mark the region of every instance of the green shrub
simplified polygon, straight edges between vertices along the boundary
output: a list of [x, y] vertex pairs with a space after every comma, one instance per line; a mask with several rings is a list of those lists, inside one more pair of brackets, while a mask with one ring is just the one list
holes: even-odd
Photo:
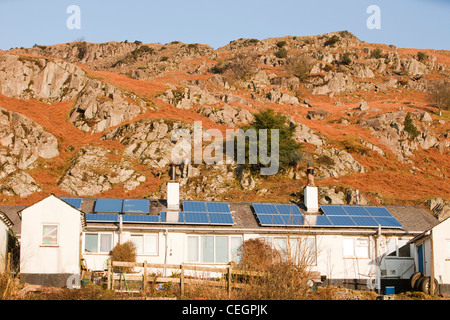
[[280, 48], [276, 51], [275, 56], [281, 59], [283, 58], [287, 58], [288, 54], [288, 51], [284, 48], [280, 47], [282, 48]]
[[412, 118], [409, 112], [408, 112], [405, 118], [404, 125], [404, 131], [408, 134], [409, 138], [413, 140], [414, 139], [418, 137], [420, 133], [417, 129], [413, 122]]
[[325, 40], [324, 46], [334, 46], [334, 44], [336, 44], [340, 39], [340, 37], [336, 35], [333, 35], [333, 36], [326, 41]]
[[350, 57], [350, 54], [347, 52], [346, 51], [342, 57], [342, 59], [341, 63], [345, 65], [350, 65], [352, 61]]
[[[301, 157], [300, 153], [301, 145], [296, 142], [294, 138], [293, 138], [296, 126], [289, 122], [285, 115], [276, 113], [271, 109], [267, 109], [253, 115], [255, 120], [250, 124], [242, 127], [244, 131], [251, 129], [255, 130], [257, 141], [260, 141], [260, 129], [267, 129], [267, 148], [266, 153], [270, 158], [272, 155], [271, 130], [278, 130], [279, 137], [278, 146], [278, 158], [280, 171], [286, 170], [299, 161]], [[246, 155], [245, 167], [251, 170], [250, 171], [259, 173], [261, 168], [268, 167], [272, 164], [265, 165], [261, 163], [259, 157], [255, 164], [249, 163], [250, 156], [248, 139], [246, 139], [245, 149]], [[239, 142], [234, 145], [237, 146]]]
[[287, 71], [298, 78], [302, 82], [304, 82], [308, 77], [314, 64], [314, 60], [308, 56], [299, 54], [301, 55], [299, 55], [293, 56], [288, 58], [285, 65], [285, 70]]
[[378, 59], [383, 57], [382, 50], [379, 48], [374, 49], [371, 53], [371, 57], [374, 58]]
[[428, 55], [426, 53], [422, 52], [418, 52], [417, 57], [420, 62], [423, 62], [427, 60], [428, 59]]
[[286, 41], [281, 41], [279, 42], [275, 45], [279, 48], [283, 48], [287, 43]]

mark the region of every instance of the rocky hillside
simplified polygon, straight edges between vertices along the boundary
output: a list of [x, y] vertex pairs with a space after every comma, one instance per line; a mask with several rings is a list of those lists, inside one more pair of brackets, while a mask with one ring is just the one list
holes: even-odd
[[[209, 165], [205, 163], [180, 167], [178, 171], [184, 199], [279, 201], [301, 200], [307, 162], [314, 163], [322, 203], [354, 203], [354, 190], [360, 190], [362, 203], [417, 204], [426, 206], [441, 218], [449, 215], [450, 186], [448, 182], [450, 161], [449, 112], [445, 111], [440, 115], [428, 91], [433, 81], [450, 78], [450, 51], [408, 49], [362, 41], [346, 31], [315, 36], [236, 40], [216, 50], [204, 44], [186, 44], [176, 41], [164, 45], [126, 42], [91, 43], [77, 42], [48, 46], [43, 45], [0, 52], [0, 192], [4, 203], [30, 203], [50, 193], [65, 196], [164, 197], [171, 152], [176, 144], [173, 137], [181, 132], [192, 133], [194, 121], [202, 121], [203, 130], [215, 128], [223, 132], [252, 122], [256, 113], [267, 108], [286, 115], [291, 123], [296, 125], [295, 140], [302, 145], [302, 158], [297, 165], [278, 175], [266, 177], [254, 176], [232, 161]], [[412, 135], [405, 123], [407, 117], [411, 119], [418, 133]]]

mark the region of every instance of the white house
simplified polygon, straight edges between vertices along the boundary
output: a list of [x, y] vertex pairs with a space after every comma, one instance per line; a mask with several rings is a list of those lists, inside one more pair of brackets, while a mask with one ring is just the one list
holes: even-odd
[[[80, 209], [86, 213], [86, 225], [82, 241], [82, 254], [88, 268], [92, 270], [106, 270], [110, 251], [116, 243], [131, 240], [136, 244], [139, 262], [175, 264], [186, 263], [200, 265], [224, 266], [231, 261], [239, 262], [239, 247], [250, 238], [262, 238], [275, 248], [287, 253], [308, 252], [310, 269], [320, 274], [325, 284], [343, 285], [359, 289], [374, 288], [381, 292], [385, 286], [396, 286], [397, 290], [409, 290], [410, 277], [414, 272], [414, 251], [408, 241], [439, 222], [422, 207], [392, 206], [317, 206], [317, 191], [307, 196], [310, 210], [302, 204], [278, 204], [243, 202], [202, 202], [180, 201], [178, 210], [171, 211], [167, 203], [173, 204], [173, 199], [164, 200], [79, 198]], [[220, 203], [230, 216], [214, 213]], [[176, 202], [179, 198], [172, 181], [171, 186]], [[375, 223], [369, 211], [373, 213], [381, 224]], [[279, 217], [269, 210], [279, 210]], [[334, 216], [351, 212], [345, 217]], [[277, 219], [286, 219], [281, 224]]]
[[415, 258], [415, 270], [417, 274], [417, 278], [415, 282], [415, 289], [421, 291], [430, 292], [430, 279], [434, 279], [434, 283], [435, 287], [433, 288], [436, 293], [450, 293], [450, 219], [447, 219], [412, 239], [410, 243], [414, 244]]
[[[171, 180], [169, 199], [110, 199], [90, 197], [70, 198], [59, 198], [51, 196], [22, 210], [20, 271], [24, 282], [65, 286], [69, 276], [80, 275], [80, 262], [82, 258], [90, 271], [106, 271], [110, 252], [117, 243], [131, 240], [137, 247], [137, 261], [162, 264], [179, 264], [183, 263], [221, 267], [233, 261], [239, 262], [239, 248], [247, 239], [260, 238], [285, 254], [307, 253], [310, 270], [320, 275], [323, 284], [341, 285], [359, 289], [377, 289], [381, 294], [386, 286], [395, 286], [397, 291], [410, 290], [410, 278], [415, 272], [415, 254], [414, 245], [410, 240], [438, 225], [438, 220], [423, 207], [401, 206], [359, 206], [351, 205], [333, 206], [317, 205], [317, 189], [305, 188], [305, 205], [300, 203], [207, 202], [179, 200], [179, 184]], [[164, 270], [165, 274], [170, 276], [171, 270]], [[448, 278], [442, 278], [448, 284]]]
[[81, 212], [65, 202], [52, 195], [21, 211], [21, 239], [20, 262], [20, 273], [22, 281], [33, 284], [40, 284], [56, 286], [65, 286], [68, 278], [73, 275], [80, 276], [80, 261], [81, 253], [80, 248], [82, 229], [84, 222], [84, 216]]

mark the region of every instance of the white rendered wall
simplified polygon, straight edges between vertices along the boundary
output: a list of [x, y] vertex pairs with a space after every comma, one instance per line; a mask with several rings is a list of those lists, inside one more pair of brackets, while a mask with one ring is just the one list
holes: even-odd
[[[80, 246], [81, 224], [80, 212], [56, 197], [51, 196], [27, 208], [22, 211], [21, 245], [20, 260], [20, 272], [26, 274], [50, 274], [61, 273], [80, 274]], [[42, 240], [42, 224], [58, 224], [58, 246], [43, 246], [41, 242]]]

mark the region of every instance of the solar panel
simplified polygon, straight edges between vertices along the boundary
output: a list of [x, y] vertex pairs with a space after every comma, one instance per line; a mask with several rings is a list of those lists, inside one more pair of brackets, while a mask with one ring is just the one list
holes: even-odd
[[366, 209], [372, 217], [392, 217], [392, 216], [385, 208], [381, 207], [365, 207]]
[[299, 215], [280, 215], [283, 219], [286, 225], [296, 226], [303, 225], [303, 216]]
[[96, 200], [94, 211], [97, 212], [115, 212], [119, 213], [122, 212], [122, 206], [123, 200], [121, 199], [112, 199], [100, 198]]
[[117, 214], [86, 214], [86, 221], [97, 222], [118, 222], [119, 220], [119, 215]]
[[317, 216], [315, 225], [318, 226], [332, 226], [332, 223], [328, 217], [324, 216]]
[[333, 225], [327, 216], [319, 215], [307, 215], [305, 216], [304, 217], [304, 224], [305, 226], [316, 227], [320, 227], [325, 226], [332, 227]]
[[187, 212], [185, 211], [184, 213], [185, 217], [185, 221], [186, 223], [207, 224], [209, 223], [208, 214], [205, 212]]
[[285, 224], [284, 220], [282, 219], [281, 215], [277, 214], [258, 214], [257, 216], [259, 221], [261, 225], [271, 226], [276, 225], [280, 226]]
[[[160, 222], [163, 223], [167, 223], [166, 216], [166, 212], [162, 211], [161, 213], [160, 211]], [[179, 212], [178, 215], [178, 219], [177, 223], [185, 223], [184, 216], [183, 212]], [[171, 223], [173, 223], [172, 221]]]
[[373, 217], [376, 221], [381, 227], [390, 227], [394, 228], [403, 227], [395, 218], [391, 217]]
[[123, 212], [126, 213], [149, 213], [150, 211], [150, 200], [146, 199], [125, 199], [123, 202]]
[[217, 213], [229, 213], [230, 211], [230, 209], [228, 203], [212, 202], [207, 202], [206, 204], [207, 210], [208, 212]]
[[369, 212], [365, 210], [365, 207], [357, 206], [343, 206], [342, 208], [351, 216], [370, 216]]
[[357, 226], [364, 227], [377, 227], [378, 225], [377, 221], [375, 221], [375, 219], [369, 216], [352, 216], [353, 221], [355, 222]]
[[59, 198], [62, 200], [72, 206], [78, 209], [81, 209], [82, 198]]
[[254, 209], [257, 214], [278, 214], [278, 212], [274, 204], [253, 204], [252, 205]]
[[325, 206], [321, 206], [321, 208], [326, 215], [329, 216], [345, 216], [347, 215], [346, 211], [341, 207], [343, 206], [331, 206], [327, 205]]
[[205, 202], [193, 201], [183, 201], [183, 210], [186, 212], [207, 212]]
[[328, 216], [328, 218], [334, 226], [355, 226], [355, 222], [348, 216]]
[[122, 221], [125, 222], [134, 222], [153, 223], [158, 223], [160, 222], [160, 218], [159, 216], [141, 215], [123, 215], [122, 217]]
[[292, 214], [299, 215], [303, 215], [298, 207], [298, 206], [290, 204], [279, 204], [275, 205], [276, 208], [280, 214], [288, 214], [288, 215]]
[[209, 213], [209, 220], [210, 224], [223, 224], [230, 225], [234, 224], [233, 218], [232, 218], [231, 214], [215, 213]]

